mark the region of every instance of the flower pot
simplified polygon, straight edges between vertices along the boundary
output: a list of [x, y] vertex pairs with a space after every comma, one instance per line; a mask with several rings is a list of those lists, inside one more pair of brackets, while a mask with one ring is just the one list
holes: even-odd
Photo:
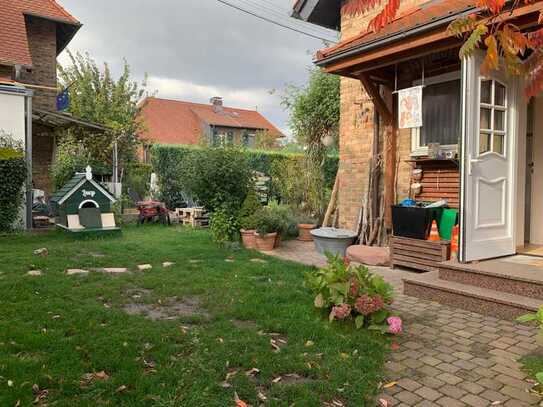
[[242, 239], [243, 244], [245, 248], [249, 249], [253, 249], [256, 248], [256, 241], [255, 230], [249, 230], [241, 229], [240, 232]]
[[264, 235], [260, 235], [255, 232], [256, 244], [257, 249], [258, 249], [262, 251], [272, 251], [274, 248], [276, 243], [277, 233], [271, 233]]
[[299, 233], [298, 240], [300, 241], [309, 242], [313, 241], [313, 237], [311, 234], [311, 230], [315, 229], [317, 225], [311, 224], [298, 224], [298, 229]]

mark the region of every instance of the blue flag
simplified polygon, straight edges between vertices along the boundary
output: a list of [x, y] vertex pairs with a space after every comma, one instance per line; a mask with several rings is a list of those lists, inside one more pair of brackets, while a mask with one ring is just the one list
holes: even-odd
[[59, 111], [63, 111], [68, 109], [70, 105], [70, 100], [69, 93], [68, 89], [64, 89], [61, 93], [57, 95], [57, 110]]

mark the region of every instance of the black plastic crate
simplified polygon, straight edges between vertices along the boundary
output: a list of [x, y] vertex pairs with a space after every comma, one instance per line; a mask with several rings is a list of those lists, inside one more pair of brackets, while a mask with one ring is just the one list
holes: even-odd
[[397, 205], [392, 205], [392, 212], [393, 235], [396, 236], [418, 239], [427, 239], [430, 231], [433, 220], [435, 220], [439, 223], [441, 217], [444, 209], [443, 207], [437, 208], [408, 207]]

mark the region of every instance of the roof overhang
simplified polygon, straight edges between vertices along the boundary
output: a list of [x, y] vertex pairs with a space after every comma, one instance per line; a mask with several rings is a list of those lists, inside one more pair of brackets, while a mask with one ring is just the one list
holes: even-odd
[[[315, 64], [330, 73], [335, 73], [340, 75], [357, 77], [358, 73], [373, 70], [433, 53], [459, 47], [463, 41], [452, 35], [447, 29], [450, 23], [460, 17], [476, 13], [479, 10], [475, 7], [470, 7], [455, 13], [440, 17], [426, 24], [416, 26], [349, 47], [345, 47], [335, 52], [331, 52], [323, 57], [317, 57]], [[499, 22], [513, 20], [521, 29], [536, 25], [539, 13], [543, 8], [543, 2], [539, 2], [518, 7], [513, 11], [504, 12], [498, 19]]]
[[65, 113], [55, 112], [34, 108], [32, 113], [33, 121], [40, 123], [48, 127], [58, 128], [75, 127], [80, 127], [85, 128], [95, 133], [103, 133], [109, 130], [107, 127], [78, 118], [77, 118]]
[[339, 30], [341, 19], [341, 0], [298, 0], [294, 6], [292, 16], [307, 22], [334, 30]]
[[26, 11], [22, 13], [27, 17], [37, 18], [47, 20], [52, 22], [56, 24], [57, 30], [57, 56], [61, 53], [71, 41], [75, 35], [79, 30], [82, 26], [82, 24], [78, 22], [76, 23], [63, 19], [48, 17], [34, 13]]

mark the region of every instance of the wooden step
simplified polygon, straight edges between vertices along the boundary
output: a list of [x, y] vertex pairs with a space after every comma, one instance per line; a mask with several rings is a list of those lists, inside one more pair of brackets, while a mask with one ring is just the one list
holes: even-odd
[[539, 307], [540, 301], [532, 298], [526, 297], [444, 280], [440, 279], [437, 271], [418, 275], [416, 274], [403, 279], [404, 289], [404, 294], [427, 300], [433, 301], [450, 306], [459, 308], [504, 319], [514, 319], [519, 316], [529, 312], [535, 312]]
[[443, 280], [479, 287], [512, 294], [543, 300], [543, 269], [520, 264], [511, 263], [501, 260], [493, 260], [472, 264], [462, 264], [449, 261], [439, 264], [439, 278]]

